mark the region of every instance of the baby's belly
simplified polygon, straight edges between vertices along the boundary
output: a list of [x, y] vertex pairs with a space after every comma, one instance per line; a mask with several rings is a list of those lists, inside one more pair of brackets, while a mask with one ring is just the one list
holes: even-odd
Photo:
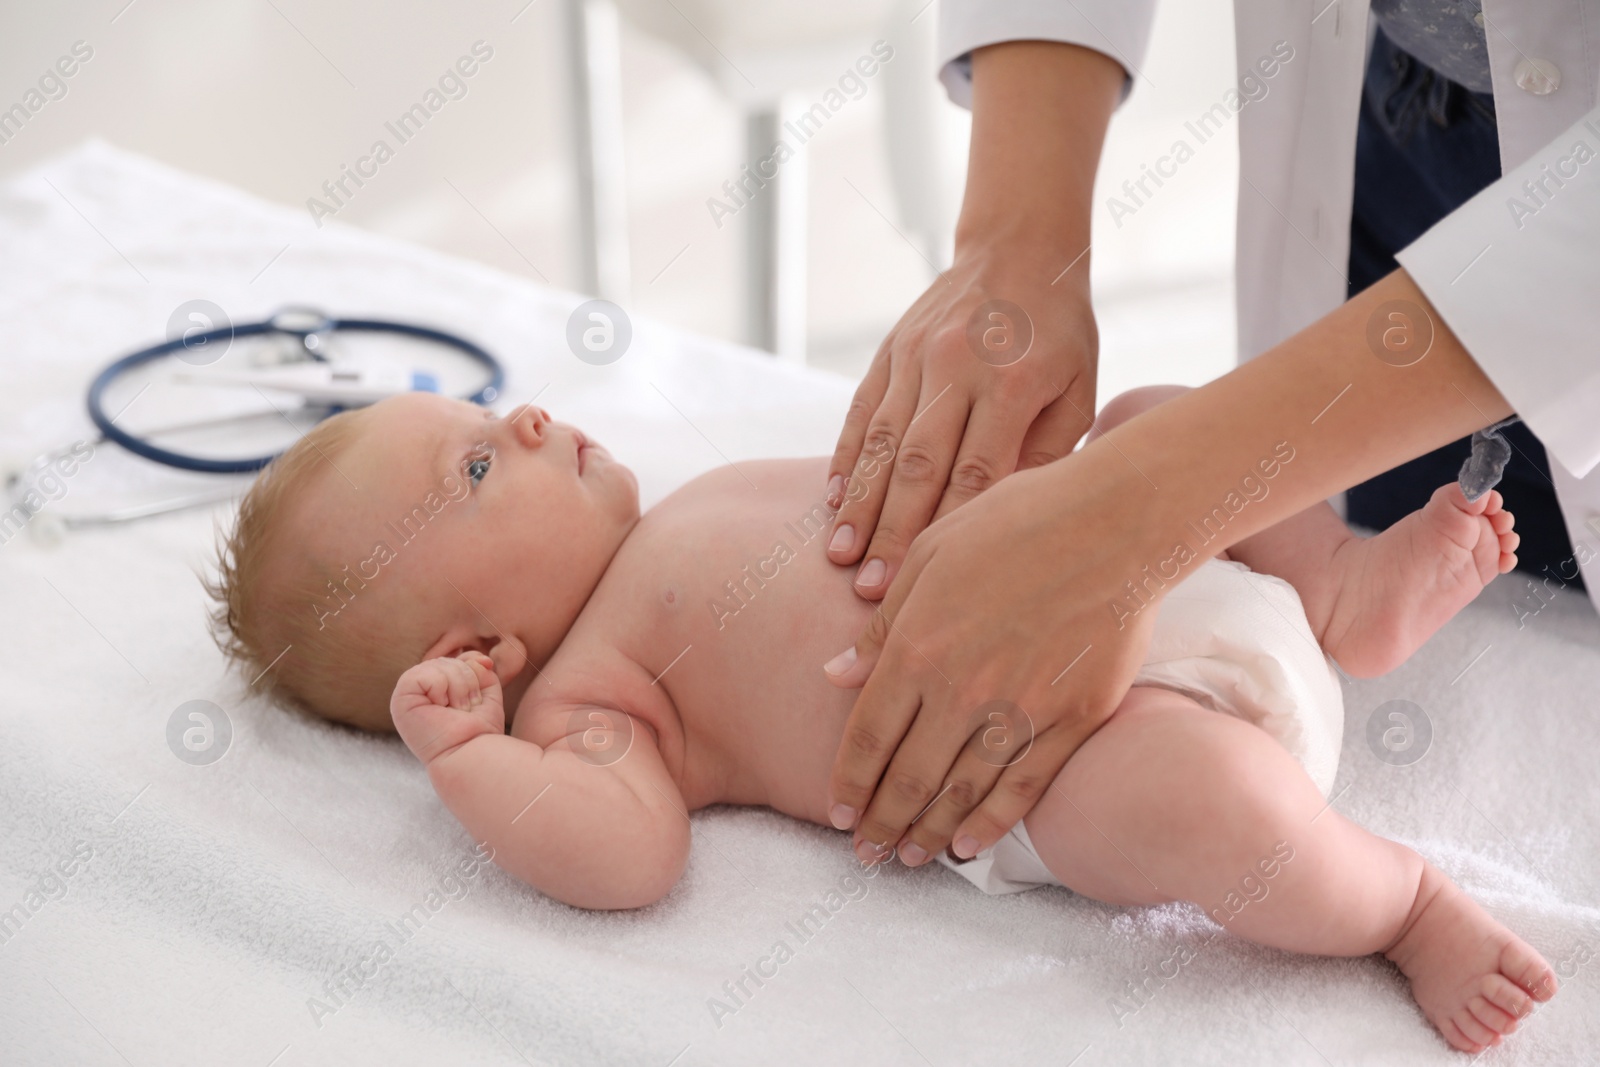
[[[687, 735], [687, 760], [714, 763], [709, 778], [720, 779], [717, 800], [742, 804], [761, 804], [813, 822], [826, 823], [826, 786], [845, 723], [860, 690], [839, 690], [827, 680], [821, 665], [854, 643], [872, 611], [848, 586], [848, 575], [825, 563], [833, 573], [798, 565], [795, 573], [779, 575], [734, 614], [720, 616], [707, 605], [704, 623], [682, 665], [687, 668], [669, 689]], [[694, 664], [689, 661], [702, 647], [709, 654]]]
[[[828, 782], [845, 723], [859, 691], [839, 691], [820, 678], [792, 677], [731, 681], [715, 715], [726, 718], [729, 728], [720, 731], [729, 773], [721, 791], [727, 803], [762, 805], [808, 821], [826, 825]], [[821, 675], [819, 659], [814, 674]]]
[[[697, 734], [707, 742], [706, 758], [717, 757], [726, 772], [720, 801], [763, 805], [827, 826], [827, 786], [846, 722], [860, 691], [837, 689], [826, 680], [821, 665], [852, 644], [874, 610], [848, 587], [849, 575], [823, 560], [799, 561], [787, 589], [771, 582], [702, 636], [718, 654], [684, 679], [688, 687], [675, 696], [692, 743]], [[1339, 685], [1317, 646], [1293, 590], [1280, 580], [1252, 573], [1237, 563], [1212, 562], [1165, 601], [1138, 683], [1199, 690], [1215, 696], [1222, 710], [1253, 721], [1284, 744], [1326, 792], [1335, 771], [1344, 722]]]
[[[661, 677], [684, 730], [686, 800], [693, 804], [722, 802], [765, 805], [810, 821], [825, 822], [827, 782], [843, 728], [859, 691], [836, 689], [825, 677], [821, 665], [855, 643], [874, 610], [850, 585], [855, 569], [834, 565], [826, 558], [827, 514], [813, 511], [826, 470], [825, 461], [778, 461], [744, 466], [761, 488], [754, 499], [743, 481], [709, 485], [703, 497], [685, 498], [661, 526], [661, 541], [695, 549], [673, 552], [670, 566], [657, 556], [640, 562], [654, 575], [669, 571], [673, 605], [663, 613], [648, 662], [668, 662], [682, 650], [682, 657]], [[740, 505], [710, 512], [725, 496]]]

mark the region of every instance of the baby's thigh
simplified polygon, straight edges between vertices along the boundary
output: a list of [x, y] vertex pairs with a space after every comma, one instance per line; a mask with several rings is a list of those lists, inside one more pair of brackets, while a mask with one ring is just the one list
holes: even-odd
[[1211, 866], [1228, 875], [1247, 867], [1278, 827], [1305, 817], [1324, 801], [1298, 762], [1263, 730], [1238, 718], [1209, 710], [1188, 697], [1163, 688], [1135, 686], [1108, 721], [1077, 750], [1024, 822], [1041, 861], [1067, 886], [1077, 892], [1114, 904], [1150, 904], [1188, 898]]

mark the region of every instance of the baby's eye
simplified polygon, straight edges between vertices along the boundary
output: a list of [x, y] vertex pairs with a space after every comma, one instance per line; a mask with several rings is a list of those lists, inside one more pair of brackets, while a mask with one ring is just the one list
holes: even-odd
[[487, 474], [490, 467], [490, 460], [485, 457], [475, 457], [468, 460], [465, 470], [469, 481], [475, 486], [479, 484]]

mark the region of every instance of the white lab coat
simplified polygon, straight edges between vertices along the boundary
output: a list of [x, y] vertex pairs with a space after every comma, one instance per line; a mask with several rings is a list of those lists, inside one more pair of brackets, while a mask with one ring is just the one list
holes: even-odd
[[[1483, 0], [1503, 176], [1398, 254], [1398, 259], [1484, 371], [1546, 447], [1570, 538], [1592, 599], [1600, 607], [1600, 106], [1600, 0]], [[1241, 164], [1237, 242], [1239, 360], [1250, 359], [1325, 315], [1345, 300], [1356, 134], [1368, 41], [1369, 0], [1235, 0], [1237, 63], [1242, 75], [1286, 41], [1296, 56], [1273, 71], [1270, 92], [1238, 111]], [[958, 59], [982, 45], [1022, 39], [1063, 41], [1095, 48], [1135, 72], [1144, 60], [1155, 0], [942, 0], [939, 33], [941, 77], [956, 104], [970, 105], [969, 67]]]

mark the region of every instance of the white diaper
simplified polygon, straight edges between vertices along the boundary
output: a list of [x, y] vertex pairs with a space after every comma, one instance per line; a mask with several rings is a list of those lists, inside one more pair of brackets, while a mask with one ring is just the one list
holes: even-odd
[[[1160, 605], [1146, 661], [1132, 684], [1164, 687], [1184, 693], [1212, 709], [1259, 725], [1297, 758], [1325, 797], [1331, 789], [1336, 775], [1343, 734], [1344, 708], [1338, 674], [1313, 635], [1297, 591], [1278, 577], [1256, 573], [1235, 560], [1209, 560], [1170, 591]], [[1060, 885], [1036, 853], [1021, 821], [1003, 839], [966, 862], [941, 852], [938, 859], [989, 894], [1016, 893], [1042, 884]]]

